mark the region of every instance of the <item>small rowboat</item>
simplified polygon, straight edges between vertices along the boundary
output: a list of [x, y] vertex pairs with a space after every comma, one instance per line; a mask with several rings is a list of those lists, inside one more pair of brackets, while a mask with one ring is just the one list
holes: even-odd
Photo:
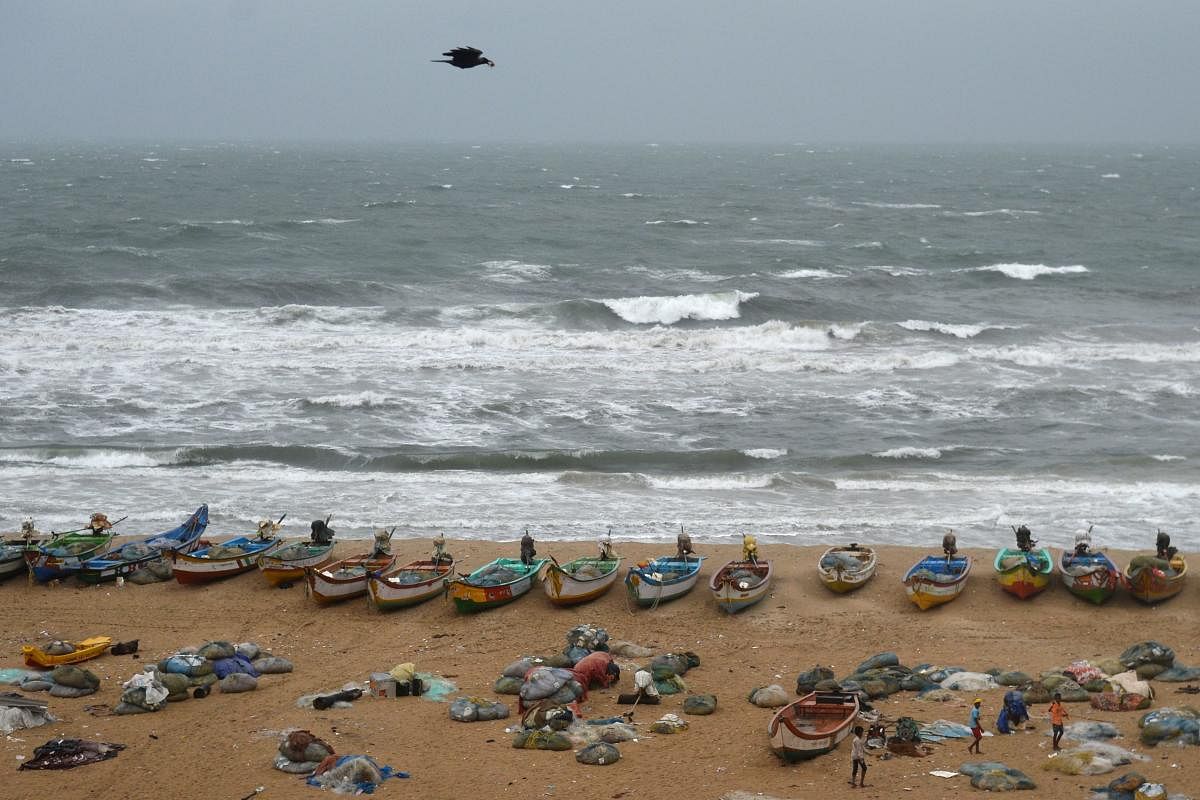
[[332, 561], [333, 543], [320, 544], [304, 541], [299, 541], [285, 546], [268, 555], [259, 558], [258, 567], [262, 575], [270, 586], [278, 586], [285, 583], [290, 583], [304, 579], [306, 569], [323, 567]]
[[848, 547], [838, 546], [828, 548], [823, 554], [818, 563], [818, 573], [822, 582], [827, 588], [836, 593], [847, 593], [862, 587], [875, 574], [877, 559], [875, 551], [869, 547], [852, 544]]
[[787, 763], [811, 758], [830, 752], [847, 736], [859, 711], [859, 701], [856, 694], [837, 692], [814, 692], [780, 709], [771, 720], [768, 727], [772, 752]]
[[681, 559], [675, 556], [665, 556], [648, 561], [644, 561], [631, 568], [624, 579], [629, 597], [641, 607], [655, 607], [662, 602], [667, 602], [682, 596], [691, 590], [697, 582], [704, 557], [700, 556]]
[[1050, 584], [1053, 573], [1053, 558], [1048, 548], [1026, 551], [1010, 548], [1002, 548], [997, 553], [994, 564], [998, 582], [1003, 590], [1023, 600], [1029, 599], [1046, 589]]
[[172, 552], [188, 553], [195, 549], [208, 523], [208, 505], [202, 505], [182, 525], [163, 533], [142, 537], [128, 542], [82, 564], [77, 575], [80, 582], [95, 584], [131, 574], [152, 562], [160, 560]]
[[50, 654], [38, 647], [31, 645], [22, 646], [21, 651], [27, 666], [42, 668], [51, 668], [61, 665], [79, 663], [99, 656], [105, 653], [113, 643], [112, 638], [107, 636], [93, 636], [78, 642], [69, 643], [75, 648], [73, 652], [56, 655]]
[[1103, 553], [1095, 552], [1079, 555], [1071, 551], [1064, 551], [1060, 560], [1060, 569], [1064, 584], [1071, 593], [1098, 605], [1102, 604], [1112, 597], [1125, 582], [1124, 578], [1118, 566]]
[[972, 566], [972, 559], [968, 556], [958, 556], [950, 557], [931, 555], [925, 557], [911, 568], [903, 579], [909, 598], [923, 611], [951, 601], [957, 597], [964, 588]]
[[546, 595], [553, 604], [560, 606], [568, 606], [583, 603], [599, 597], [608, 591], [617, 580], [622, 559], [618, 557], [610, 558], [602, 558], [594, 556], [585, 556], [574, 559], [563, 565], [552, 561], [544, 577], [542, 585]]
[[414, 561], [390, 571], [370, 575], [366, 585], [373, 604], [380, 610], [391, 610], [419, 604], [443, 593], [453, 577], [452, 570], [455, 562], [448, 558], [443, 560], [424, 560]]
[[1131, 594], [1140, 601], [1146, 603], [1155, 603], [1172, 597], [1182, 591], [1187, 575], [1187, 565], [1182, 555], [1177, 554], [1169, 561], [1148, 555], [1134, 557], [1125, 571], [1124, 575]]
[[76, 532], [61, 535], [35, 548], [24, 551], [24, 556], [29, 569], [35, 579], [40, 582], [47, 582], [65, 577], [79, 570], [84, 562], [94, 557], [104, 550], [112, 541], [114, 534], [109, 532], [97, 534], [91, 533]]
[[510, 603], [529, 591], [541, 569], [548, 563], [549, 559], [538, 559], [526, 565], [520, 559], [498, 558], [471, 573], [454, 580], [449, 584], [449, 593], [458, 611], [462, 613], [475, 613]]
[[773, 566], [771, 560], [759, 561], [734, 560], [724, 564], [711, 578], [709, 587], [720, 609], [731, 614], [739, 612], [762, 600], [768, 593], [773, 573]]
[[180, 584], [189, 585], [205, 583], [239, 574], [254, 569], [260, 557], [271, 553], [285, 545], [283, 540], [278, 538], [261, 539], [246, 537], [238, 537], [188, 553], [171, 552], [174, 576]]
[[13, 575], [27, 571], [26, 563], [26, 552], [35, 549], [39, 544], [33, 543], [28, 545], [22, 541], [7, 542], [0, 543], [0, 581]]
[[306, 570], [307, 593], [319, 604], [328, 604], [363, 596], [368, 590], [368, 580], [372, 574], [382, 572], [391, 568], [395, 562], [395, 556], [389, 553], [378, 555], [369, 553], [354, 556], [334, 562], [322, 567]]

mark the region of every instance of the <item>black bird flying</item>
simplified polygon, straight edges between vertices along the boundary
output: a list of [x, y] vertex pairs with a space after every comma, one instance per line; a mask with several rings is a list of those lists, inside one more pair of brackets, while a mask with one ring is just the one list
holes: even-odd
[[431, 60], [435, 63], [448, 63], [463, 70], [486, 64], [490, 67], [495, 67], [495, 62], [482, 56], [482, 51], [477, 48], [468, 46], [455, 48], [443, 53], [448, 59]]

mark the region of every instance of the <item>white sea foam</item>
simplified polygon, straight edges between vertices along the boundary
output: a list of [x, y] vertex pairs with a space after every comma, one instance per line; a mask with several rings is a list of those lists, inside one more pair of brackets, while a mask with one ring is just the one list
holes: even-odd
[[163, 158], [151, 157], [147, 157], [140, 159], [144, 162], [154, 163], [167, 161]]
[[827, 334], [837, 339], [849, 341], [855, 339], [869, 323], [869, 321], [855, 323], [834, 323], [829, 326]]
[[880, 241], [868, 241], [866, 242], [860, 242], [852, 245], [852, 249], [882, 249], [885, 245]]
[[985, 323], [975, 324], [954, 324], [911, 319], [903, 322], [896, 323], [899, 327], [916, 332], [934, 332], [946, 334], [959, 338], [972, 338], [985, 331], [1006, 329], [1012, 326], [993, 325]]
[[10, 158], [8, 163], [19, 164], [34, 164], [33, 160], [26, 158]]
[[286, 221], [293, 224], [308, 225], [338, 225], [352, 223], [362, 221], [358, 219], [322, 218], [314, 219], [290, 219]]
[[767, 239], [739, 239], [733, 240], [737, 243], [750, 244], [764, 244], [785, 245], [809, 247], [824, 247], [826, 243], [818, 240], [804, 239], [780, 238], [769, 238]]
[[1182, 461], [1187, 460], [1184, 456], [1165, 454], [1157, 454], [1150, 456], [1155, 460], [1162, 462]]
[[904, 210], [927, 209], [939, 209], [943, 207], [939, 204], [919, 203], [894, 203], [880, 202], [856, 201], [851, 204], [860, 206], [884, 209]]
[[769, 488], [775, 479], [770, 475], [736, 475], [730, 474], [696, 477], [645, 476], [651, 488], [690, 491], [732, 491]]
[[754, 448], [740, 451], [746, 456], [757, 459], [769, 460], [779, 458], [788, 454], [789, 450], [785, 449], [761, 448]]
[[76, 453], [58, 453], [53, 451], [23, 450], [0, 452], [0, 462], [13, 463], [33, 463], [65, 468], [90, 469], [148, 468], [171, 464], [175, 459], [174, 454], [160, 455], [149, 454], [139, 451], [115, 450], [95, 450]]
[[688, 219], [679, 219], [670, 221], [661, 219], [657, 220], [646, 221], [644, 225], [659, 225], [668, 224], [682, 226], [687, 226], [706, 225], [709, 223]]
[[629, 198], [640, 198], [644, 197], [644, 194], [636, 192], [627, 192], [621, 194], [622, 197]]
[[1082, 274], [1090, 271], [1086, 266], [1080, 265], [1059, 266], [1053, 267], [1041, 264], [1003, 263], [980, 267], [955, 270], [957, 272], [999, 272], [1011, 278], [1022, 280], [1032, 280], [1040, 276]]
[[935, 448], [922, 448], [909, 446], [891, 449], [871, 454], [878, 458], [899, 459], [903, 460], [908, 459], [940, 459], [943, 455], [942, 450]]
[[833, 273], [823, 269], [797, 269], [778, 273], [778, 277], [787, 279], [800, 278], [826, 279], [831, 278], [841, 278], [846, 276], [841, 274]]
[[375, 408], [389, 404], [389, 397], [379, 392], [367, 390], [358, 393], [333, 395], [305, 398], [302, 403], [309, 406], [318, 406], [342, 408]]
[[488, 272], [487, 279], [499, 283], [525, 283], [531, 280], [540, 280], [548, 277], [553, 267], [549, 265], [526, 263], [516, 260], [494, 260], [481, 263]]
[[887, 265], [869, 265], [862, 268], [866, 270], [884, 272], [893, 277], [912, 277], [925, 275], [928, 271], [917, 268]]
[[722, 320], [740, 318], [740, 305], [757, 297], [759, 293], [727, 292], [661, 297], [650, 297], [646, 296], [630, 298], [606, 299], [599, 301], [623, 319], [634, 324], [655, 324], [670, 325], [684, 319], [705, 320]]
[[1099, 176], [1104, 179], [1119, 179], [1121, 176], [1117, 173], [1107, 173]]

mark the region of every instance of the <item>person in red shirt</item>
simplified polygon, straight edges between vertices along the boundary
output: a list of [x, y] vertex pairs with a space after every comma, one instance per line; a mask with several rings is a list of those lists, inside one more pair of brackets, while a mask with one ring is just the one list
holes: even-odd
[[1055, 693], [1054, 699], [1049, 708], [1049, 714], [1052, 726], [1053, 736], [1052, 745], [1054, 750], [1057, 751], [1061, 749], [1060, 742], [1064, 734], [1064, 719], [1070, 716], [1063, 705], [1061, 699], [1061, 693]]

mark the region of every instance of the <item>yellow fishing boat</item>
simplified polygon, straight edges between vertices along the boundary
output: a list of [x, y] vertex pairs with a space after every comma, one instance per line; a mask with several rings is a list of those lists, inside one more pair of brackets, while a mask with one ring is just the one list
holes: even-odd
[[68, 642], [75, 648], [71, 653], [57, 654], [51, 654], [34, 645], [23, 645], [21, 651], [27, 666], [45, 668], [50, 668], [61, 665], [78, 663], [100, 656], [112, 646], [113, 642], [112, 638], [107, 636], [93, 636], [78, 642]]

